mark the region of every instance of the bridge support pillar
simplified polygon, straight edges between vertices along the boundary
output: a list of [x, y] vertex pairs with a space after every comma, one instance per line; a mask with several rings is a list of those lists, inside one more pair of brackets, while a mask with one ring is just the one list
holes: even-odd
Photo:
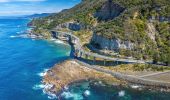
[[80, 51], [80, 58], [83, 57], [83, 52]]
[[120, 64], [118, 63], [120, 62], [116, 61], [116, 65]]
[[104, 59], [104, 67], [106, 64], [106, 59]]
[[78, 57], [80, 57], [80, 51], [78, 49]]
[[85, 58], [88, 59], [88, 55], [86, 54], [85, 53]]
[[85, 56], [83, 51], [81, 51], [81, 57], [84, 58]]
[[77, 59], [80, 55], [79, 51], [80, 50], [76, 49], [74, 54], [76, 58], [77, 56]]
[[96, 57], [94, 57], [93, 60], [93, 64], [97, 63], [96, 62]]
[[79, 54], [78, 50], [75, 50], [74, 56], [77, 57], [79, 56]]

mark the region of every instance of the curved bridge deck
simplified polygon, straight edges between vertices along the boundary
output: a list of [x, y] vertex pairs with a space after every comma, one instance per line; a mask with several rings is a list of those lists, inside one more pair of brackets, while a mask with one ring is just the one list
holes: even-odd
[[[148, 77], [156, 75], [163, 75], [167, 73], [170, 73], [170, 71], [157, 73], [148, 75], [141, 76], [139, 77], [131, 75], [123, 74], [118, 72], [114, 72], [109, 70], [106, 70], [94, 65], [90, 65], [88, 64], [77, 60], [78, 63], [84, 65], [89, 68], [94, 69], [98, 71], [106, 73], [111, 75], [118, 79], [123, 80], [124, 80], [131, 83], [144, 85], [147, 86], [161, 87], [166, 88], [170, 88], [170, 82], [168, 82], [160, 80], [156, 80], [152, 78], [151, 79], [147, 78], [144, 77]], [[98, 54], [85, 51], [82, 47], [79, 38], [71, 33], [61, 32], [52, 30], [54, 31], [52, 32], [56, 32], [60, 37], [60, 35], [65, 37], [68, 38], [68, 42], [71, 42], [69, 43], [74, 44], [74, 47], [76, 55], [74, 56], [81, 57], [84, 55], [87, 57], [87, 56], [94, 57], [94, 59], [97, 58], [101, 58], [101, 59], [114, 61], [130, 63], [151, 63], [149, 62], [148, 62], [140, 60], [133, 60], [117, 58], [108, 57], [103, 55], [100, 55]]]
[[73, 44], [74, 44], [75, 53], [77, 57], [87, 56], [86, 57], [86, 58], [91, 57], [93, 57], [94, 60], [97, 58], [105, 60], [114, 61], [128, 63], [149, 63], [151, 62], [141, 60], [127, 59], [119, 58], [107, 57], [109, 56], [101, 55], [96, 53], [88, 52], [83, 49], [79, 38], [70, 32], [63, 32], [54, 30], [50, 30], [55, 33], [56, 37], [57, 38], [62, 37], [66, 37], [70, 39], [67, 41]]

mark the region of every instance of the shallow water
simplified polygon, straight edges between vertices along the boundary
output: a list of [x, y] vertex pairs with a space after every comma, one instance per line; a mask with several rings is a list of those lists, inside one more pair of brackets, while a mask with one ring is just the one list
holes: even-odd
[[[80, 83], [76, 83], [70, 86], [68, 91], [64, 92], [60, 95], [62, 99], [63, 100], [170, 100], [170, 93], [160, 92], [145, 90], [146, 89], [140, 90], [129, 88], [118, 87], [110, 88], [101, 89], [101, 87], [96, 88], [96, 87], [89, 85], [89, 82], [82, 82]], [[84, 96], [85, 92], [86, 94], [88, 91], [88, 95]]]

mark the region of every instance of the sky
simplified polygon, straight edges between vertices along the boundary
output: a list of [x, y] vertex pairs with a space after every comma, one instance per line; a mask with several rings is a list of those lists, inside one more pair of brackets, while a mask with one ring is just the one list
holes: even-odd
[[28, 15], [38, 13], [52, 13], [61, 11], [63, 9], [67, 9], [72, 7], [80, 2], [82, 0], [0, 0], [0, 16], [13, 16], [24, 15]]

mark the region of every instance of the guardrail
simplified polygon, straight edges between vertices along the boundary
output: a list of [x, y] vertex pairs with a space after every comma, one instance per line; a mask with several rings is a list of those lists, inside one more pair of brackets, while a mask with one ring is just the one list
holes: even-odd
[[86, 63], [76, 60], [79, 64], [83, 65], [91, 69], [98, 70], [96, 71], [103, 72], [109, 74], [118, 79], [126, 81], [131, 83], [143, 85], [147, 86], [151, 86], [156, 87], [154, 86], [158, 87], [165, 88], [170, 88], [170, 82], [160, 81], [147, 79], [143, 78], [130, 75], [124, 74], [118, 72], [114, 72], [109, 70], [106, 70], [96, 66], [92, 65], [90, 65]]
[[59, 34], [63, 34], [72, 37], [70, 38], [74, 38], [77, 42], [75, 45], [75, 49], [79, 51], [80, 52], [81, 52], [86, 55], [95, 57], [96, 58], [102, 58], [100, 59], [115, 61], [129, 63], [149, 63], [149, 61], [139, 60], [129, 59], [115, 58], [110, 57], [98, 54], [90, 52], [88, 52], [83, 49], [79, 38], [70, 32], [63, 32], [55, 30], [50, 30]]
[[[118, 79], [126, 81], [132, 83], [139, 84], [147, 86], [161, 87], [166, 88], [170, 88], [170, 82], [159, 81], [155, 80], [146, 79], [141, 77], [138, 77], [130, 75], [123, 74], [118, 72], [114, 72], [109, 70], [106, 70], [96, 66], [92, 65], [90, 65], [86, 63], [76, 60], [79, 64], [83, 65], [91, 69], [92, 69], [102, 72], [109, 74]], [[131, 60], [127, 59], [113, 58], [97, 54], [85, 51], [81, 46], [81, 45], [80, 41], [78, 37], [70, 33], [63, 32], [59, 32], [62, 33], [71, 37], [77, 40], [77, 43], [75, 45], [77, 46], [76, 50], [77, 49], [81, 52], [82, 52], [87, 55], [93, 56], [97, 58], [97, 57], [100, 58], [107, 60], [119, 61], [124, 62], [142, 63], [149, 63], [141, 60]]]

